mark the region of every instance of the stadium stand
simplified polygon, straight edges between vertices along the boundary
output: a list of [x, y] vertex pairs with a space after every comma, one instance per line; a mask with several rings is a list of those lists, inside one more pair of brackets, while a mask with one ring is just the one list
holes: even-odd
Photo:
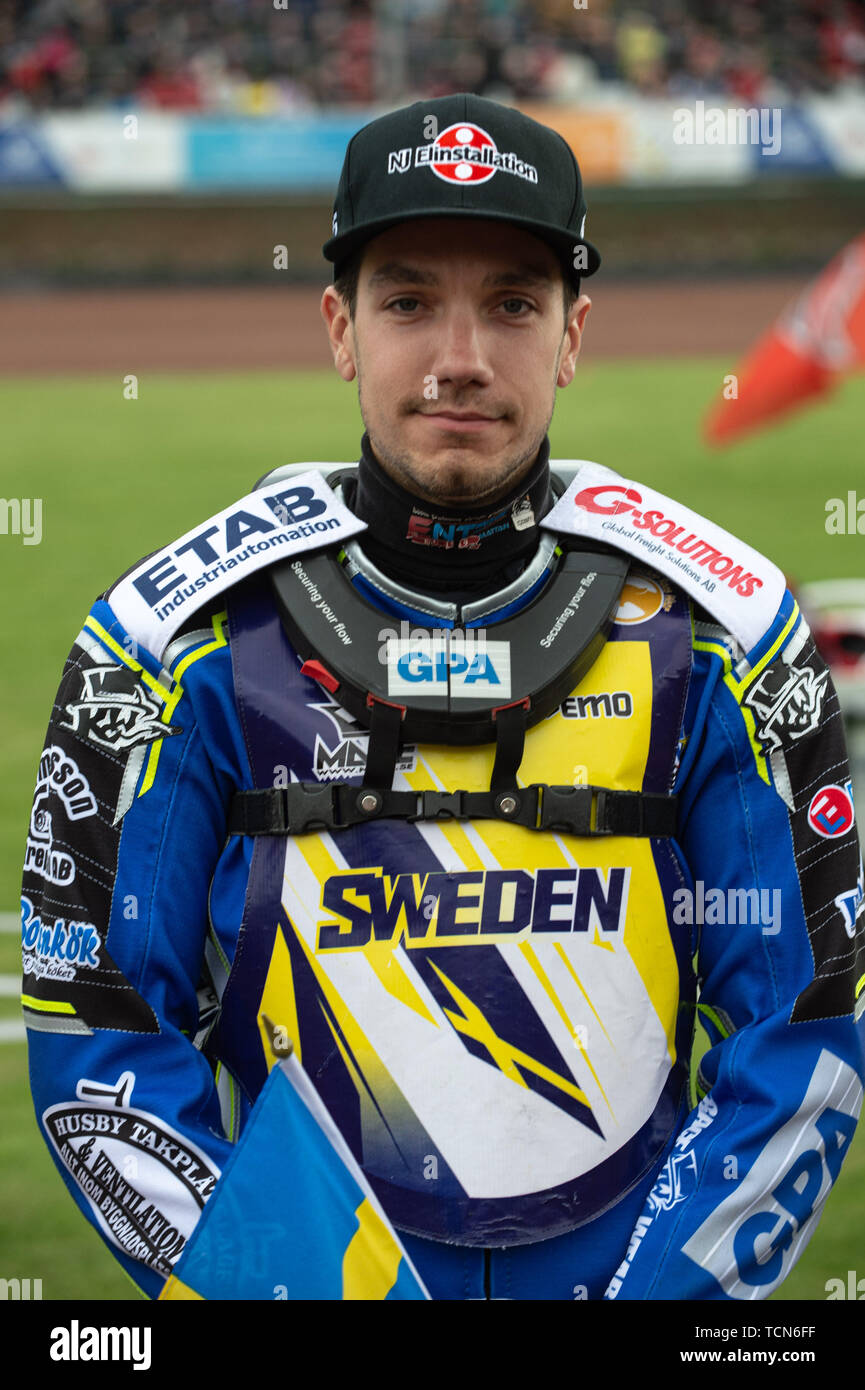
[[356, 104], [391, 103], [463, 89], [509, 101], [574, 101], [600, 84], [616, 83], [650, 96], [693, 98], [716, 96], [763, 103], [836, 90], [840, 84], [865, 89], [865, 2], [858, 0], [645, 0], [638, 7], [615, 0], [406, 0], [399, 6], [384, 0], [186, 0], [181, 10], [170, 0], [12, 0], [0, 10], [0, 116], [27, 116], [50, 110], [139, 105], [174, 111], [272, 115]]

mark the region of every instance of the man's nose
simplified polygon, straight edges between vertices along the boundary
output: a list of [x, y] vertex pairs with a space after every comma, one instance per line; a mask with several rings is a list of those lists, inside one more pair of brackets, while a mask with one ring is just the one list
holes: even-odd
[[482, 323], [474, 311], [466, 307], [455, 307], [447, 311], [436, 327], [436, 347], [431, 371], [439, 382], [448, 381], [457, 386], [473, 382], [488, 386], [494, 379]]

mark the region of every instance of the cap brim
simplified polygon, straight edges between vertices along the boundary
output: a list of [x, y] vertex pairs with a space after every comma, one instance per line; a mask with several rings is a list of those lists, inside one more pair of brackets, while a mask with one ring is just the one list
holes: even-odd
[[425, 209], [416, 209], [397, 216], [372, 220], [345, 233], [331, 238], [325, 243], [322, 249], [325, 258], [337, 265], [378, 234], [401, 223], [423, 219], [462, 217], [523, 228], [547, 243], [568, 264], [573, 265], [576, 247], [585, 247], [587, 254], [587, 267], [573, 267], [572, 278], [577, 280], [595, 273], [601, 264], [601, 257], [595, 246], [584, 238], [565, 232], [561, 228], [538, 221], [496, 213], [479, 211], [473, 208], [443, 208], [438, 206]]

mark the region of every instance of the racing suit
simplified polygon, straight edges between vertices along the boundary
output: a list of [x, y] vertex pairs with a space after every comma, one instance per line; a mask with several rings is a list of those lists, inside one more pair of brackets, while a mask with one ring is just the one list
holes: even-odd
[[[265, 571], [282, 553], [250, 561], [240, 544], [258, 523], [249, 498], [152, 562], [137, 583], [161, 622], [175, 602], [171, 641], [130, 617], [125, 579], [94, 603], [65, 666], [39, 767], [22, 891], [24, 991], [33, 1097], [42, 1133], [73, 1198], [144, 1293], [157, 1298], [250, 1118], [283, 1029], [368, 1176], [433, 1298], [744, 1299], [767, 1296], [783, 1281], [811, 1235], [851, 1139], [861, 1105], [862, 873], [841, 719], [832, 685], [792, 595], [784, 593], [744, 651], [698, 562], [675, 584], [660, 548], [677, 533], [634, 485], [622, 483], [611, 506], [595, 474], [579, 473], [562, 500], [600, 513], [608, 540], [634, 556], [603, 653], [556, 711], [528, 732], [520, 780], [677, 795], [675, 835], [547, 833], [490, 820], [448, 824], [393, 821], [274, 837], [228, 832], [238, 790], [363, 777], [368, 735], [315, 673], [304, 673], [280, 624]], [[339, 560], [384, 624], [484, 625], [496, 664], [495, 627], [552, 584], [559, 553], [550, 538], [524, 579], [470, 607], [431, 599], [388, 580], [348, 535]], [[487, 787], [491, 748], [402, 747], [394, 784], [416, 790]], [[248, 564], [238, 583], [221, 562], [171, 598], [182, 554], [212, 565], [221, 544]], [[656, 569], [622, 531], [627, 508], [654, 538]], [[731, 582], [747, 597], [763, 582], [740, 568], [729, 536]], [[710, 1040], [694, 1081], [688, 1077], [697, 1014]], [[562, 641], [575, 608], [572, 598], [543, 641]], [[298, 527], [289, 544], [323, 545], [311, 526]], [[292, 1214], [288, 1192], [281, 1218], [290, 1245]]]

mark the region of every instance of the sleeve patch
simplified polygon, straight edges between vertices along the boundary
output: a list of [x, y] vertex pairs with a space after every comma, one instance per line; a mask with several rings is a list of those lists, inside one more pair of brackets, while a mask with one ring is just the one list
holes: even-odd
[[108, 951], [105, 940], [115, 884], [123, 813], [130, 807], [148, 747], [158, 738], [180, 731], [156, 720], [162, 705], [132, 669], [99, 663], [76, 645], [65, 669], [39, 766], [28, 831], [22, 885], [23, 1006], [27, 1026], [39, 1031], [90, 1033], [97, 1028], [139, 1033], [159, 1033], [157, 1017], [121, 972]]

